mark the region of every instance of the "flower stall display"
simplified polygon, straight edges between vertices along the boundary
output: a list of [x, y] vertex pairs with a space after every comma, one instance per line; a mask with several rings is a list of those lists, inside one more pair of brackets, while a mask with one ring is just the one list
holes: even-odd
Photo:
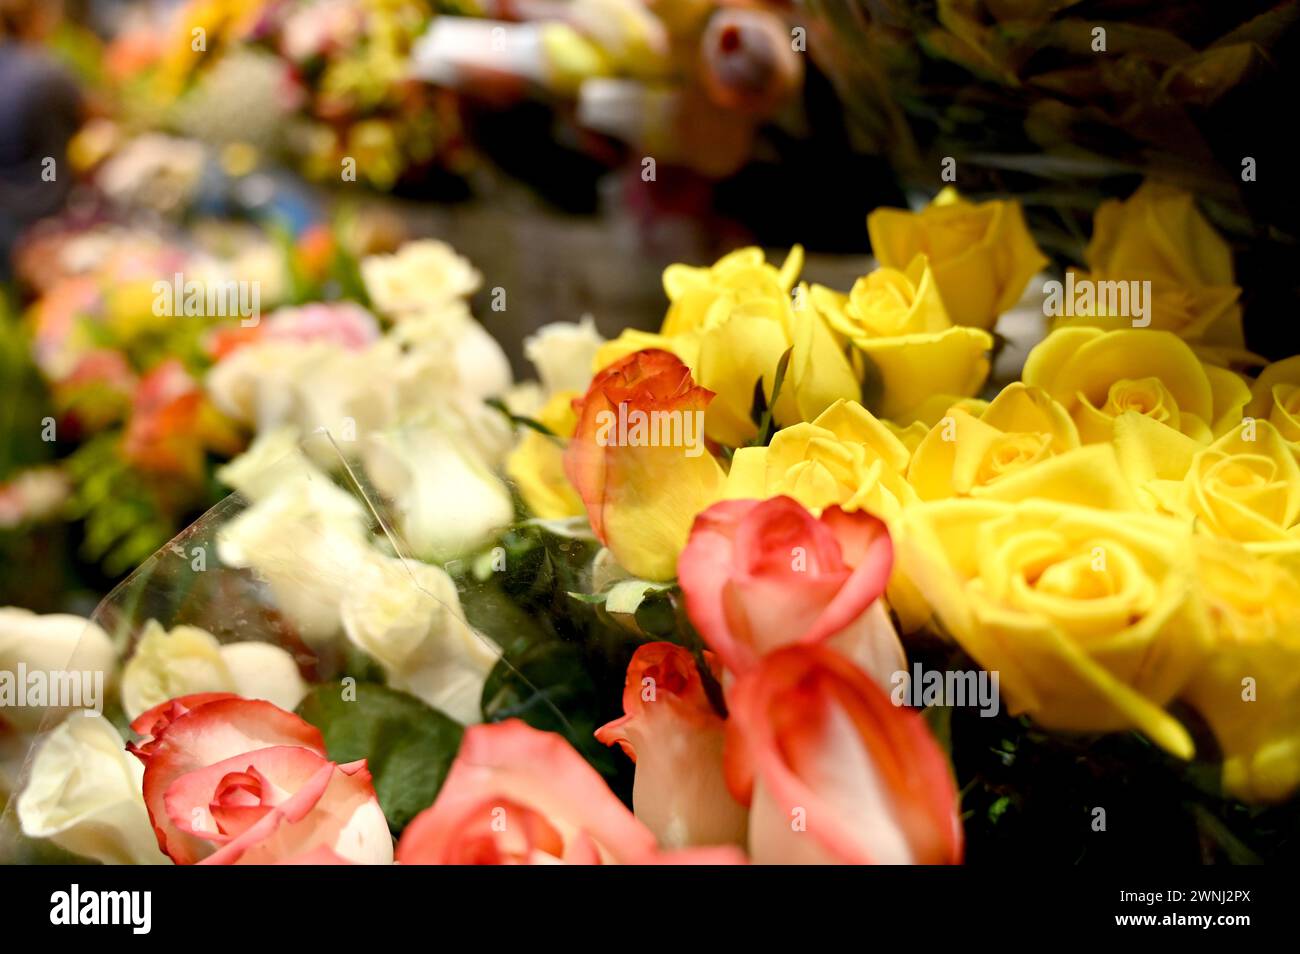
[[412, 44], [435, 15], [434, 5], [422, 0], [288, 0], [196, 0], [127, 22], [106, 50], [105, 63], [121, 119], [134, 129], [164, 129], [205, 142], [219, 149], [233, 175], [264, 161], [286, 160], [311, 180], [339, 182], [348, 170], [352, 179], [384, 191], [435, 168], [460, 173], [468, 166], [457, 106], [450, 92], [427, 89], [409, 75], [407, 63]]
[[[800, 248], [773, 265], [758, 248], [663, 273], [668, 306], [661, 328], [603, 339], [590, 321], [544, 327], [526, 346], [539, 381], [515, 386], [498, 348], [463, 305], [480, 275], [444, 244], [421, 241], [360, 263], [372, 313], [350, 304], [301, 305], [228, 342], [204, 383], [206, 399], [255, 438], [218, 476], [237, 491], [148, 560], [102, 604], [75, 651], [107, 686], [101, 719], [56, 708], [9, 733], [31, 743], [4, 825], [14, 851], [166, 863], [925, 863], [1118, 860], [1129, 843], [1184, 861], [1286, 858], [1300, 784], [1300, 427], [1298, 358], [1265, 365], [1245, 348], [1230, 255], [1191, 197], [1155, 182], [1100, 208], [1084, 262], [1052, 278], [1014, 199], [972, 202], [949, 189], [920, 211], [880, 209], [868, 221], [880, 262], [845, 291], [803, 281]], [[1029, 300], [1040, 337], [1013, 376], [994, 371], [1002, 319]], [[30, 633], [68, 621], [17, 615], [2, 622], [9, 651], [24, 659]], [[1099, 842], [1108, 824], [1131, 837]], [[1075, 289], [1069, 314], [1052, 300]]]
[[768, 123], [798, 128], [807, 31], [784, 5], [771, 3], [654, 3], [643, 0], [578, 0], [557, 4], [518, 4], [494, 0], [434, 17], [412, 48], [412, 72], [435, 88], [459, 91], [468, 99], [498, 104], [531, 98], [554, 106], [589, 138], [591, 133], [609, 136], [645, 156], [717, 179], [730, 175], [756, 154], [757, 132]]

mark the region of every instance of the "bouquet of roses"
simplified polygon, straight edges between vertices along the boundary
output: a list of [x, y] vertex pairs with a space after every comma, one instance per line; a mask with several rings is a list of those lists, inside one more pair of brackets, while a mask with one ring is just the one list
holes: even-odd
[[[1047, 822], [1060, 852], [1104, 854], [1097, 832], [1156, 824], [1149, 844], [1202, 858], [1253, 859], [1293, 820], [1300, 777], [1300, 559], [1295, 548], [1300, 517], [1300, 358], [1250, 374], [1229, 253], [1187, 195], [1150, 182], [1125, 201], [1101, 206], [1082, 266], [1029, 292], [1029, 323], [1045, 331], [1011, 381], [991, 384], [993, 333], [1045, 264], [1014, 201], [970, 202], [949, 191], [920, 211], [878, 210], [868, 221], [879, 265], [844, 292], [802, 282], [798, 247], [777, 267], [747, 248], [704, 268], [674, 264], [663, 275], [669, 308], [659, 333], [629, 331], [603, 342], [589, 323], [544, 328], [528, 345], [541, 382], [525, 389], [500, 381], [443, 388], [482, 367], [483, 336], [439, 314], [439, 286], [466, 266], [431, 245], [370, 262], [365, 279], [404, 343], [354, 374], [332, 364], [316, 379], [266, 342], [245, 347], [209, 377], [209, 391], [258, 427], [254, 446], [224, 472], [238, 492], [152, 558], [100, 608], [68, 667], [106, 672], [107, 718], [47, 712], [52, 729], [31, 751], [11, 816], [24, 835], [110, 861], [500, 863], [954, 862], [1008, 847], [1028, 857]], [[40, 619], [7, 620], [15, 650]], [[1125, 796], [1124, 780], [1141, 776], [1146, 803]]]

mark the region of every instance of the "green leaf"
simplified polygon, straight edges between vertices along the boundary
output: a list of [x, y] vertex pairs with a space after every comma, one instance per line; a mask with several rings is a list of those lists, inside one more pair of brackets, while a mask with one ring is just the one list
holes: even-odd
[[606, 592], [605, 607], [608, 612], [631, 614], [636, 613], [642, 602], [650, 596], [670, 589], [676, 584], [670, 583], [659, 583], [638, 579], [617, 582]]
[[[762, 402], [762, 414], [757, 423], [758, 435], [753, 443], [757, 446], [766, 446], [775, 432], [773, 414], [781, 392], [793, 351], [792, 346], [784, 352], [778, 361], [775, 373], [771, 399]], [[761, 379], [756, 382], [754, 409], [758, 410], [763, 393]]]
[[552, 640], [530, 646], [521, 652], [504, 656], [489, 675], [482, 695], [484, 717], [489, 723], [517, 717], [535, 728], [563, 735], [601, 774], [611, 774], [615, 768], [615, 761], [610, 751], [594, 739], [593, 734], [598, 723], [593, 716], [598, 713], [600, 700], [584, 653], [577, 644]]
[[434, 801], [460, 745], [464, 726], [408, 694], [373, 683], [348, 684], [336, 682], [315, 687], [297, 708], [297, 714], [322, 731], [329, 757], [340, 764], [366, 758], [380, 805], [393, 832], [398, 835], [411, 819]]
[[507, 406], [504, 401], [498, 398], [486, 398], [484, 403], [502, 414], [513, 424], [525, 427], [535, 431], [547, 437], [562, 448], [567, 446], [567, 440], [536, 419], [513, 413]]

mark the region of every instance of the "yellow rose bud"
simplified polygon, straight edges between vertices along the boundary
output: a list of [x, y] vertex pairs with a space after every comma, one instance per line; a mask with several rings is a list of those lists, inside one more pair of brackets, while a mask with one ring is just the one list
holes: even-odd
[[1196, 545], [1198, 584], [1209, 606], [1214, 632], [1213, 652], [1182, 696], [1206, 718], [1223, 751], [1223, 786], [1230, 795], [1251, 802], [1282, 801], [1300, 787], [1300, 571], [1293, 558], [1290, 563], [1258, 557], [1238, 546], [1223, 541], [1203, 539]]
[[874, 397], [873, 405], [883, 417], [898, 418], [908, 414], [937, 393], [959, 397], [974, 396], [984, 384], [990, 367], [987, 355], [993, 344], [992, 336], [977, 328], [954, 326], [949, 319], [925, 255], [916, 256], [904, 271], [883, 267], [858, 280], [847, 297], [820, 286], [813, 286], [809, 297], [832, 328], [850, 340], [864, 364], [864, 377]]
[[1113, 512], [1042, 500], [1015, 502], [959, 498], [916, 504], [905, 511], [899, 553], [905, 574], [923, 591], [947, 632], [984, 668], [999, 672], [1002, 691], [1012, 714], [1024, 714], [1049, 729], [1092, 732], [1137, 728], [1170, 752], [1187, 759], [1194, 753], [1190, 735], [1164, 708], [1187, 683], [1204, 656], [1210, 636], [1208, 616], [1194, 589], [1190, 527], [1170, 518], [1131, 512]]
[[577, 424], [565, 452], [565, 472], [583, 502], [594, 534], [608, 547], [621, 567], [644, 580], [673, 579], [678, 555], [685, 545], [696, 516], [723, 496], [726, 485], [724, 470], [704, 445], [701, 430], [712, 393], [696, 385], [684, 364], [671, 353], [653, 350], [633, 353], [598, 373], [576, 409]]
[[1161, 509], [1177, 516], [1196, 521], [1197, 531], [1245, 543], [1276, 544], [1294, 543], [1300, 548], [1300, 467], [1291, 448], [1270, 421], [1252, 421], [1227, 433], [1208, 447], [1196, 451], [1182, 480], [1152, 480], [1146, 486]]
[[1233, 285], [1232, 256], [1228, 246], [1196, 208], [1193, 196], [1181, 190], [1148, 180], [1125, 201], [1111, 200], [1102, 203], [1095, 212], [1093, 234], [1084, 255], [1090, 270], [1111, 275], [1141, 275], [1166, 277], [1186, 287]]
[[949, 317], [957, 324], [990, 329], [1000, 315], [1017, 303], [1030, 278], [1048, 264], [1028, 230], [1018, 201], [967, 202], [948, 187], [919, 213], [896, 209], [877, 209], [868, 216], [868, 228], [874, 253], [883, 267], [904, 270], [918, 254], [926, 254]]
[[[1112, 200], [1102, 203], [1094, 218], [1093, 236], [1084, 254], [1089, 273], [1079, 277], [1091, 281], [1151, 282], [1146, 316], [1151, 329], [1172, 331], [1193, 345], [1201, 356], [1217, 363], [1250, 362], [1255, 358], [1246, 349], [1239, 298], [1241, 289], [1234, 283], [1231, 250], [1197, 208], [1193, 196], [1181, 190], [1155, 182], [1146, 182], [1125, 201]], [[1060, 318], [1057, 324], [1085, 324], [1106, 327], [1116, 316]]]
[[[506, 469], [531, 513], [542, 519], [559, 519], [585, 514], [585, 506], [565, 474], [563, 465], [564, 447], [554, 439], [529, 428], [507, 460]], [[561, 438], [570, 438], [574, 432], [577, 420], [571, 401], [581, 395], [574, 391], [563, 391], [553, 395], [537, 415], [537, 421]]]
[[840, 345], [819, 313], [807, 305], [803, 294], [792, 300], [792, 292], [804, 259], [801, 247], [795, 246], [780, 269], [768, 264], [757, 247], [730, 252], [711, 267], [671, 265], [664, 272], [664, 287], [671, 303], [659, 335], [629, 331], [600, 348], [596, 358], [597, 370], [637, 350], [656, 348], [674, 353], [690, 368], [695, 381], [716, 394], [706, 413], [706, 433], [711, 440], [730, 447], [740, 447], [758, 436], [752, 413], [756, 384], [761, 380], [765, 399], [771, 402], [782, 354], [791, 351], [785, 377], [772, 414], [780, 426], [811, 420], [838, 399], [859, 397], [860, 385]]
[[1237, 424], [1250, 393], [1244, 381], [1231, 371], [1202, 363], [1188, 345], [1172, 333], [1145, 329], [1121, 329], [1108, 332], [1088, 327], [1065, 327], [1052, 332], [1029, 353], [1022, 375], [1024, 384], [1040, 387], [1065, 407], [1077, 426], [1082, 443], [1110, 441], [1115, 418], [1127, 412], [1136, 412], [1205, 443]]

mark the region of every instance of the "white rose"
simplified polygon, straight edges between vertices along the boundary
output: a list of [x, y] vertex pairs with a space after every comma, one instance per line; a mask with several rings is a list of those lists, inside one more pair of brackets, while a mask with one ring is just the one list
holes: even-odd
[[390, 337], [401, 344], [416, 362], [427, 366], [426, 355], [439, 357], [435, 380], [442, 384], [439, 393], [456, 393], [481, 398], [504, 394], [511, 386], [513, 378], [508, 359], [497, 341], [472, 315], [464, 302], [456, 301], [426, 307], [412, 312], [390, 332]]
[[220, 410], [261, 433], [290, 425], [307, 434], [323, 426], [338, 439], [348, 439], [350, 431], [359, 436], [390, 421], [395, 409], [391, 366], [384, 360], [385, 354], [372, 347], [359, 352], [327, 341], [308, 342], [266, 341], [241, 348], [217, 364], [208, 374], [206, 384], [209, 395]]
[[605, 340], [597, 331], [593, 319], [585, 315], [579, 323], [557, 322], [542, 326], [524, 341], [525, 355], [536, 369], [545, 392], [550, 395], [563, 391], [575, 391], [585, 394], [593, 375], [592, 369], [597, 350]]
[[384, 359], [384, 354], [372, 347], [358, 352], [333, 343], [315, 342], [307, 345], [296, 344], [292, 347], [311, 352], [311, 358], [303, 363], [296, 374], [293, 386], [296, 397], [296, 423], [303, 434], [324, 428], [343, 444], [388, 425], [397, 412], [392, 377], [393, 369]]
[[[0, 676], [16, 693], [20, 664], [27, 674], [40, 673], [48, 682], [51, 676], [64, 673], [89, 674], [89, 681], [82, 679], [79, 686], [92, 692], [97, 680], [101, 690], [111, 684], [116, 665], [116, 654], [110, 638], [98, 625], [79, 616], [64, 614], [39, 615], [22, 608], [0, 607], [0, 672]], [[40, 728], [46, 713], [64, 711], [68, 708], [50, 705], [21, 705], [0, 703], [0, 725], [8, 724], [22, 731], [34, 731]], [[102, 705], [102, 700], [82, 698], [84, 706]]]
[[226, 415], [261, 432], [295, 422], [296, 400], [295, 380], [300, 366], [305, 363], [309, 349], [299, 344], [287, 342], [265, 342], [241, 348], [215, 365], [206, 376], [206, 389], [214, 404]]
[[294, 426], [288, 425], [260, 434], [245, 452], [218, 469], [216, 475], [221, 482], [233, 488], [251, 502], [267, 499], [285, 480], [325, 478], [301, 450], [299, 433]]
[[382, 664], [390, 686], [409, 692], [465, 725], [481, 721], [480, 701], [484, 683], [500, 655], [499, 648], [465, 621], [454, 581], [440, 568], [413, 561], [376, 557], [356, 576], [342, 603], [343, 626], [350, 641]]
[[268, 643], [247, 642], [223, 645], [211, 634], [199, 627], [182, 625], [166, 630], [155, 620], [149, 620], [123, 674], [121, 696], [123, 708], [131, 720], [154, 707], [175, 698], [201, 692], [231, 692], [249, 699], [263, 699], [287, 710], [294, 709], [306, 693], [307, 688], [292, 657], [285, 650]]
[[406, 243], [396, 253], [368, 256], [361, 261], [360, 269], [367, 292], [376, 308], [398, 321], [431, 305], [472, 295], [481, 284], [481, 276], [469, 261], [444, 242], [428, 239]]
[[475, 548], [514, 519], [513, 501], [507, 488], [475, 452], [436, 426], [408, 426], [372, 436], [363, 449], [364, 466], [376, 489], [391, 501], [399, 519], [402, 536], [418, 557], [439, 560], [451, 558]]
[[225, 566], [248, 569], [266, 584], [275, 606], [293, 623], [304, 640], [315, 645], [330, 640], [339, 632], [338, 602], [368, 546], [366, 527], [360, 503], [325, 478], [286, 483], [239, 515], [217, 533], [217, 554]]
[[35, 756], [27, 783], [17, 800], [17, 815], [23, 832], [27, 837], [48, 839], [68, 851], [109, 864], [168, 864], [168, 859], [159, 849], [141, 793], [143, 765], [126, 751], [123, 739], [107, 719], [93, 712], [74, 713], [46, 736]]

